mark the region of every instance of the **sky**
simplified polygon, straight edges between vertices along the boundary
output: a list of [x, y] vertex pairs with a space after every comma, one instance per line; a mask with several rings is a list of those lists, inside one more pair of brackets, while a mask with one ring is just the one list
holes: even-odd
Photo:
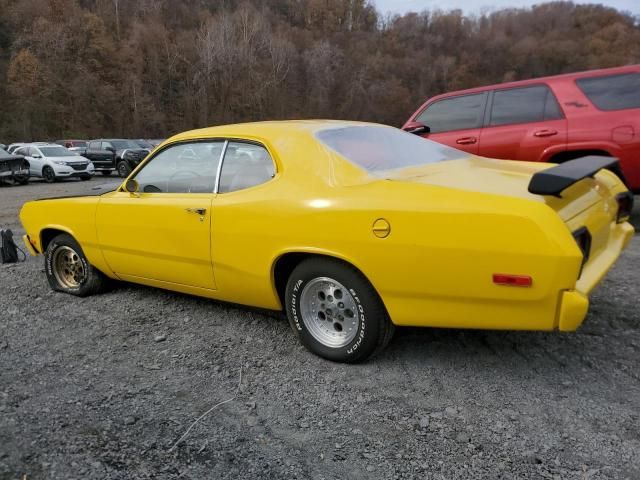
[[[497, 10], [503, 8], [509, 8], [528, 7], [535, 4], [546, 3], [546, 0], [372, 0], [378, 10], [384, 13], [397, 13], [402, 14], [411, 11], [417, 11], [439, 9], [444, 10], [461, 9], [468, 14], [479, 13], [485, 10]], [[640, 0], [575, 0], [574, 3], [588, 3], [603, 4], [624, 11], [630, 12], [635, 15], [640, 15]]]

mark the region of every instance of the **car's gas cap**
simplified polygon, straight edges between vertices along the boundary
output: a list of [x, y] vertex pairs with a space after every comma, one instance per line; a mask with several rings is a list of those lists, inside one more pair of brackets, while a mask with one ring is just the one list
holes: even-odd
[[386, 219], [382, 218], [378, 218], [378, 219], [374, 221], [372, 228], [373, 233], [376, 237], [381, 238], [386, 238], [390, 234], [391, 228], [390, 224]]

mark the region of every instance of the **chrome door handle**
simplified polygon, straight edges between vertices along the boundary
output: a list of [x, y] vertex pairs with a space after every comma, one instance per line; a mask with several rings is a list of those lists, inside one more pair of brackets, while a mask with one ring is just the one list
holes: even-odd
[[186, 208], [185, 211], [189, 213], [194, 213], [202, 216], [206, 214], [206, 209], [204, 208]]

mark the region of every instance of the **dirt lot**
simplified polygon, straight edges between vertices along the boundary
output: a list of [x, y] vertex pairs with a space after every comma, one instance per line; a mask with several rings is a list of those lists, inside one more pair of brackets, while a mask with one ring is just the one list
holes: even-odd
[[[308, 354], [294, 339], [284, 317], [159, 290], [124, 284], [107, 294], [83, 299], [50, 292], [44, 275], [42, 258], [31, 258], [25, 263], [0, 267], [0, 479], [277, 478], [422, 478], [429, 479], [482, 478], [639, 479], [640, 475], [640, 235], [594, 295], [591, 311], [583, 327], [574, 334], [401, 329], [385, 352], [368, 363], [354, 366], [333, 364]], [[20, 205], [31, 198], [83, 191], [106, 180], [98, 177], [90, 182], [34, 183], [25, 187], [0, 187], [0, 224], [23, 234], [17, 218]], [[169, 451], [193, 421], [219, 402], [232, 398], [202, 419], [179, 446]], [[634, 223], [640, 228], [640, 210], [636, 209]]]

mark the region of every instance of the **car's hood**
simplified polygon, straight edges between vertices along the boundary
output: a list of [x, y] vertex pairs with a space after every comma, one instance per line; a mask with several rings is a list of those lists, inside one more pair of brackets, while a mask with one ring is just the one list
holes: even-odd
[[91, 187], [90, 191], [86, 193], [82, 194], [64, 195], [51, 197], [47, 197], [36, 199], [36, 201], [41, 201], [61, 199], [69, 198], [88, 197], [99, 196], [115, 191], [120, 187], [120, 183], [105, 183], [107, 184], [102, 184]]
[[[465, 159], [446, 161], [393, 171], [379, 172], [387, 180], [419, 183], [456, 189], [525, 199], [545, 203], [555, 210], [565, 220], [573, 217], [600, 200], [611, 185], [604, 184], [601, 180], [597, 180], [597, 186], [592, 182], [579, 182], [570, 187], [559, 197], [538, 195], [529, 193], [528, 188], [532, 176], [541, 170], [554, 166], [554, 164], [490, 159], [481, 157], [471, 156]], [[579, 197], [581, 202], [574, 202]]]

